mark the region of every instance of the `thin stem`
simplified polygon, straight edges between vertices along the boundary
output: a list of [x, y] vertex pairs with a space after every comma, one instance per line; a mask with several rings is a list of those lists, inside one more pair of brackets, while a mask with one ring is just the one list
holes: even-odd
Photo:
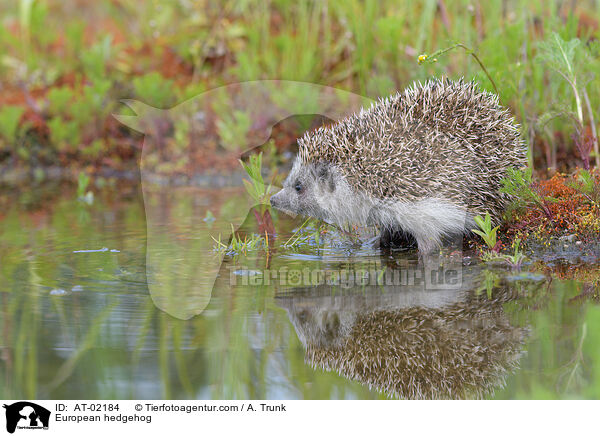
[[590, 124], [592, 132], [592, 137], [595, 156], [596, 167], [600, 169], [600, 158], [599, 143], [598, 138], [595, 121], [589, 97], [587, 91], [584, 86], [582, 91], [584, 99], [589, 116], [590, 120]]
[[568, 57], [563, 48], [558, 35], [554, 34], [555, 39], [563, 57], [565, 63], [568, 69], [569, 76], [572, 80], [566, 77], [562, 72], [558, 71], [569, 83], [573, 89], [574, 94], [576, 99], [577, 111], [578, 117], [582, 128], [583, 126], [583, 112], [581, 103], [581, 99], [577, 90], [577, 86], [576, 77], [573, 71], [572, 65], [569, 61]]
[[425, 61], [431, 60], [435, 61], [435, 57], [443, 54], [454, 49], [459, 47], [463, 49], [475, 59], [486, 75], [492, 84], [496, 94], [499, 94], [498, 90], [494, 81], [488, 71], [475, 52], [475, 51], [461, 43], [456, 43], [456, 44], [447, 48], [439, 50], [430, 55], [427, 55]]
[[582, 107], [581, 103], [581, 99], [577, 90], [576, 83], [576, 79], [570, 80], [565, 74], [558, 70], [556, 70], [570, 85], [574, 93], [576, 101], [577, 113], [577, 120], [579, 123], [579, 128], [582, 129], [584, 124]]
[[[304, 222], [296, 231], [283, 245], [286, 246], [290, 244], [290, 243], [303, 228], [304, 228], [311, 218], [309, 216]], [[295, 241], [294, 242], [295, 244]]]

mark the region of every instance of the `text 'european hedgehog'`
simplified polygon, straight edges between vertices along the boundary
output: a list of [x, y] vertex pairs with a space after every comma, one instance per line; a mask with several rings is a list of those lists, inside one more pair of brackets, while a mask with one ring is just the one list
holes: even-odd
[[497, 96], [479, 89], [474, 82], [435, 79], [422, 84], [416, 84], [402, 92], [384, 99], [332, 125], [305, 134], [299, 141], [299, 154], [282, 190], [270, 199], [274, 207], [291, 213], [312, 216], [344, 227], [350, 224], [377, 227], [381, 232], [381, 244], [392, 239], [389, 235], [404, 233], [415, 238], [421, 254], [427, 254], [439, 247], [443, 238], [466, 234], [474, 227], [473, 217], [488, 212], [497, 224], [509, 200], [508, 195], [498, 192], [507, 169], [525, 166], [526, 150], [513, 116], [499, 104]]

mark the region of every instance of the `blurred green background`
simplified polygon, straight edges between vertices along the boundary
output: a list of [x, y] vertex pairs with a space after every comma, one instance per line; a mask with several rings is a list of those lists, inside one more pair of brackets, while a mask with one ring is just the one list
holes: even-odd
[[[86, 166], [134, 169], [139, 150], [139, 136], [114, 120], [109, 114], [124, 111], [118, 99], [135, 98], [163, 109], [224, 84], [257, 79], [288, 79], [333, 86], [374, 98], [400, 90], [414, 81], [436, 76], [475, 78], [484, 89], [494, 90], [491, 82], [469, 51], [458, 48], [436, 57], [437, 61], [418, 65], [417, 57], [460, 43], [475, 52], [496, 85], [503, 104], [508, 105], [516, 116], [532, 153], [530, 161], [538, 169], [570, 169], [581, 162], [572, 135], [578, 130], [595, 137], [600, 89], [593, 73], [600, 70], [598, 35], [600, 16], [598, 1], [473, 1], [427, 0], [420, 2], [385, 0], [318, 1], [292, 0], [195, 1], [67, 0], [18, 0], [0, 4], [0, 167]], [[232, 135], [247, 136], [252, 124], [242, 116], [217, 107], [215, 117], [222, 122], [215, 130], [211, 153], [218, 155], [231, 151]], [[170, 146], [184, 156], [189, 140], [184, 130], [172, 135]], [[183, 165], [169, 168], [170, 172], [198, 171]]]

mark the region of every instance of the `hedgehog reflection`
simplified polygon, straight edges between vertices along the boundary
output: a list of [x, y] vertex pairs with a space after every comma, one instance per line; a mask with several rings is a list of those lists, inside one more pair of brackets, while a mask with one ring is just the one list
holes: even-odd
[[[360, 294], [335, 295], [331, 287], [322, 286], [317, 288], [298, 290], [285, 297], [278, 297], [280, 305], [285, 308], [306, 351], [306, 361], [313, 367], [336, 371], [347, 378], [358, 381], [393, 397], [407, 399], [453, 399], [482, 398], [504, 384], [507, 374], [517, 367], [527, 329], [512, 326], [502, 308], [508, 297], [508, 292], [496, 290], [493, 299], [457, 291], [453, 302], [436, 294], [449, 294], [442, 291], [431, 291], [417, 297], [416, 305], [406, 304], [411, 298], [401, 294], [414, 294], [418, 291], [395, 290], [401, 304], [393, 304], [388, 288], [383, 295], [380, 288], [360, 289]], [[372, 293], [384, 296], [379, 307]]]

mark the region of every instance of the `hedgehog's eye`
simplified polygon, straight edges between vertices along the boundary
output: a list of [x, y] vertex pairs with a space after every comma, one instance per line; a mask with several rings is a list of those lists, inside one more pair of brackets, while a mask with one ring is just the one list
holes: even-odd
[[294, 188], [297, 192], [301, 192], [302, 190], [302, 184], [298, 181], [297, 181], [294, 187]]

